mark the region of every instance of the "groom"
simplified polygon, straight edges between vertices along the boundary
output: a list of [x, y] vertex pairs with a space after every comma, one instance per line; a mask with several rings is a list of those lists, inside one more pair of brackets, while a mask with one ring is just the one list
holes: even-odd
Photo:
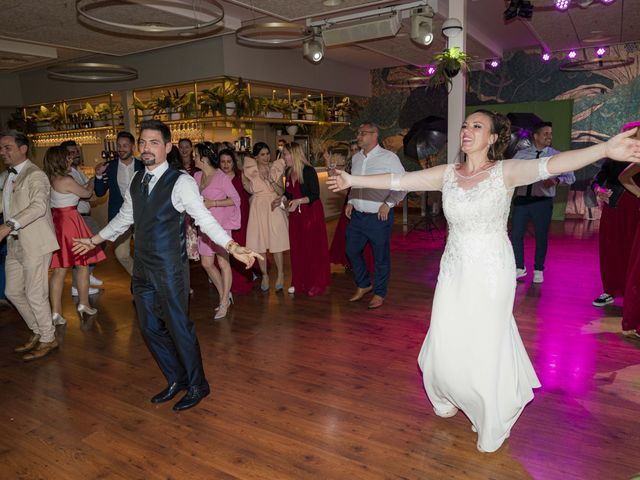
[[211, 392], [204, 373], [199, 345], [194, 326], [188, 316], [189, 280], [189, 265], [186, 253], [183, 224], [185, 212], [189, 214], [204, 233], [243, 263], [250, 267], [259, 255], [237, 244], [216, 221], [204, 206], [196, 182], [190, 176], [168, 167], [167, 156], [172, 147], [170, 129], [157, 119], [141, 123], [138, 146], [145, 169], [135, 174], [125, 194], [124, 202], [119, 212], [100, 233], [90, 238], [75, 239], [74, 252], [81, 254], [106, 240], [113, 241], [134, 224], [136, 235], [132, 287], [142, 334], [148, 347], [167, 380], [169, 386], [150, 399], [152, 403], [162, 403], [170, 400], [183, 390], [188, 392], [172, 407], [176, 412], [192, 408]]

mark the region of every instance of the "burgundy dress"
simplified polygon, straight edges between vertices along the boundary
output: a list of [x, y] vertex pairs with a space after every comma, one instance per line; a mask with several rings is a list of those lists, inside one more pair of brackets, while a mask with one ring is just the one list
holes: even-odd
[[[323, 207], [319, 198], [309, 204], [302, 204], [292, 212], [289, 213], [289, 231], [292, 278], [292, 285], [297, 293], [304, 293], [310, 296], [320, 295], [325, 292], [330, 283], [330, 267], [327, 234]], [[286, 191], [289, 199], [295, 199], [303, 197], [298, 181], [293, 181], [289, 176], [286, 183]]]
[[[336, 264], [341, 265], [347, 268], [351, 268], [350, 262], [346, 254], [346, 232], [349, 221], [345, 213], [345, 208], [348, 201], [348, 193], [334, 233], [334, 235], [330, 249], [330, 262]], [[371, 245], [367, 243], [364, 250], [364, 259], [369, 272], [374, 272], [374, 267], [375, 267]]]
[[618, 202], [615, 209], [603, 204], [600, 222], [599, 241], [600, 267], [603, 291], [615, 297], [621, 297], [625, 292], [629, 270], [631, 266], [630, 258], [632, 254], [632, 247], [637, 228], [640, 223], [640, 202], [630, 193], [624, 192]]
[[[244, 247], [246, 244], [247, 226], [249, 215], [249, 210], [250, 196], [244, 188], [242, 184], [242, 172], [236, 172], [231, 182], [239, 194], [241, 200], [240, 205], [240, 213], [241, 219], [240, 224], [240, 228], [232, 231], [231, 233], [232, 239]], [[253, 287], [253, 269], [247, 270], [245, 265], [237, 260], [232, 256], [230, 256], [230, 262], [232, 269], [232, 282], [231, 293], [240, 295], [249, 293]], [[257, 260], [253, 268], [257, 268]]]
[[640, 334], [640, 223], [638, 223], [634, 241], [631, 251], [627, 272], [626, 287], [624, 293], [623, 311], [622, 330], [636, 330]]

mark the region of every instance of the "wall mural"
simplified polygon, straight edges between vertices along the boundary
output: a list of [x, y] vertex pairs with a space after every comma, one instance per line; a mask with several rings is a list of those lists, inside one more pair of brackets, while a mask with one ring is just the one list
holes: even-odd
[[[606, 58], [635, 58], [631, 65], [604, 70], [576, 72], [563, 72], [559, 68], [564, 59], [554, 58], [547, 62], [541, 62], [539, 50], [517, 52], [506, 55], [501, 66], [497, 70], [472, 71], [468, 79], [467, 105], [476, 105], [574, 99], [574, 106], [572, 124], [572, 148], [578, 148], [602, 141], [617, 133], [624, 123], [640, 119], [640, 43], [629, 43], [612, 47]], [[387, 86], [387, 82], [400, 78], [422, 76], [421, 67], [405, 66], [372, 70], [372, 97], [362, 102], [359, 118], [354, 120], [351, 127], [340, 132], [339, 139], [346, 140], [355, 137], [355, 130], [361, 121], [366, 119], [379, 123], [385, 147], [398, 152], [408, 171], [420, 168], [417, 163], [401, 156], [402, 138], [414, 123], [431, 115], [446, 117], [447, 97], [445, 87], [433, 88], [421, 87], [410, 89], [400, 89]], [[577, 184], [583, 187], [597, 171], [596, 166], [579, 173], [583, 180]]]

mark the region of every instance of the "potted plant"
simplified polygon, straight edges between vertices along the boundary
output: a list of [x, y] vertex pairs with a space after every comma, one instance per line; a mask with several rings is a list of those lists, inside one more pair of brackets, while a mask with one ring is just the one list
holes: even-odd
[[97, 115], [98, 120], [95, 122], [96, 126], [108, 126], [112, 122], [122, 116], [123, 111], [121, 105], [117, 103], [100, 103], [95, 107], [95, 111]]
[[134, 100], [131, 108], [136, 111], [136, 115], [144, 120], [151, 119], [153, 115], [154, 107], [153, 101], [148, 102], [144, 102], [137, 97], [134, 92], [133, 97]]
[[318, 121], [327, 121], [330, 115], [329, 114], [330, 110], [327, 104], [321, 99], [312, 102], [312, 110], [315, 117]]
[[180, 104], [180, 96], [177, 89], [174, 91], [169, 90], [166, 94], [163, 90], [155, 100], [155, 114], [161, 114], [166, 113], [169, 120], [180, 120], [180, 114], [179, 110]]
[[299, 117], [300, 112], [303, 111], [305, 102], [303, 98], [298, 100], [291, 100], [291, 109], [290, 118], [293, 120], [297, 120]]
[[446, 86], [447, 90], [451, 90], [452, 80], [462, 69], [468, 70], [468, 63], [471, 59], [471, 57], [457, 47], [451, 47], [436, 55], [435, 59], [437, 62], [436, 70], [431, 78], [430, 83], [433, 86], [437, 86], [443, 84]]
[[233, 114], [235, 110], [235, 105], [233, 102], [233, 97], [235, 89], [234, 85], [230, 81], [226, 80], [221, 85], [217, 85], [213, 87], [200, 92], [200, 98], [198, 99], [201, 115], [205, 116], [209, 114], [216, 115], [216, 114], [224, 116], [228, 114]]
[[302, 100], [302, 109], [304, 113], [304, 119], [307, 120], [315, 120], [314, 111], [314, 106], [315, 102], [310, 99], [308, 97]]
[[238, 118], [255, 116], [258, 110], [258, 101], [249, 94], [246, 84], [241, 78], [239, 78], [232, 96], [235, 107], [235, 116]]
[[352, 102], [348, 96], [342, 98], [341, 101], [336, 104], [334, 108], [334, 116], [336, 121], [341, 122], [346, 122], [350, 120], [353, 115], [357, 112], [357, 105]]
[[292, 109], [290, 102], [286, 99], [280, 99], [274, 98], [272, 99], [261, 99], [259, 103], [260, 103], [261, 110], [265, 112], [265, 118], [285, 118], [285, 116], [290, 116]]
[[196, 94], [193, 90], [185, 93], [180, 97], [179, 102], [179, 107], [182, 114], [184, 118], [191, 118], [197, 116], [197, 109]]

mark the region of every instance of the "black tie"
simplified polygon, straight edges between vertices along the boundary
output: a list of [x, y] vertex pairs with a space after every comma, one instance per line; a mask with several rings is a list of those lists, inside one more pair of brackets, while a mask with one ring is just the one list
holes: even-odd
[[[531, 184], [527, 186], [526, 195], [528, 197], [532, 196], [532, 190], [533, 184]], [[543, 152], [544, 151], [540, 151], [536, 150], [536, 159], [540, 158], [540, 157]]]
[[149, 194], [149, 184], [153, 176], [152, 174], [148, 173], [146, 173], [143, 178], [142, 185], [142, 192], [144, 197], [147, 198]]
[[13, 173], [13, 174], [17, 175], [18, 172], [17, 172], [15, 168], [11, 167], [8, 169], [8, 173], [10, 174]]

